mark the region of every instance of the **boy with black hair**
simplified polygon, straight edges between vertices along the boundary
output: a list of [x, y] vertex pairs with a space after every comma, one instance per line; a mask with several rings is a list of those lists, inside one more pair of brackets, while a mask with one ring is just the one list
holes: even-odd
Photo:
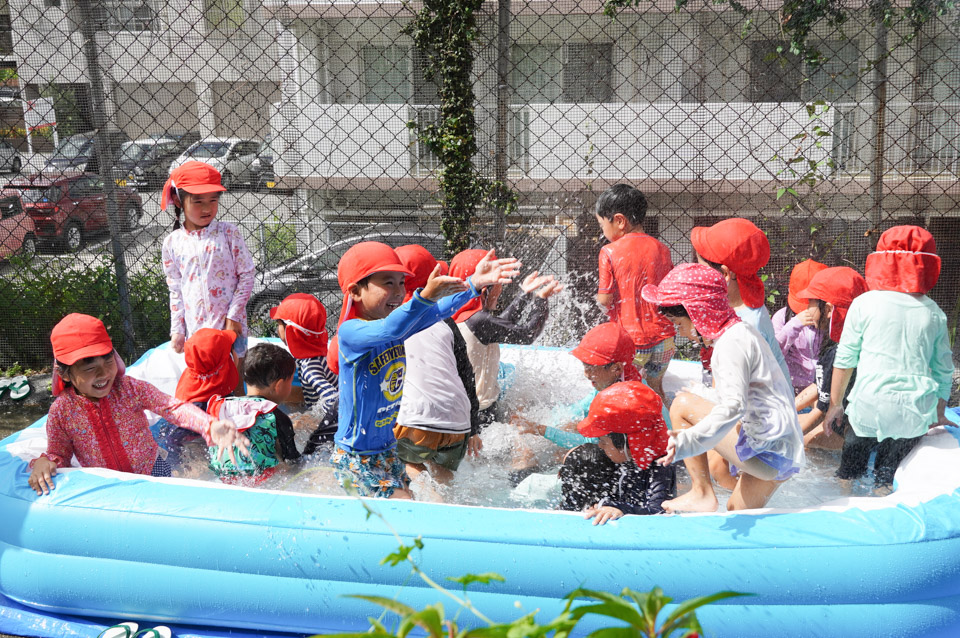
[[227, 483], [243, 477], [257, 477], [256, 483], [270, 475], [281, 461], [298, 461], [301, 456], [295, 445], [293, 425], [289, 417], [278, 408], [290, 396], [296, 363], [290, 352], [275, 344], [261, 343], [248, 350], [244, 362], [244, 380], [249, 394], [244, 397], [212, 397], [206, 411], [214, 416], [231, 420], [250, 440], [249, 453], [246, 457], [237, 456], [236, 464], [227, 459], [218, 461], [211, 447], [210, 468]]
[[644, 233], [642, 225], [647, 213], [647, 202], [642, 192], [626, 184], [617, 184], [601, 194], [596, 203], [596, 217], [604, 236], [610, 243], [602, 247], [599, 256], [599, 287], [596, 301], [608, 311], [611, 322], [618, 323], [633, 340], [636, 350], [634, 362], [652, 388], [663, 397], [662, 378], [675, 350], [673, 325], [658, 312], [656, 307], [642, 299], [640, 291], [644, 285], [657, 284], [673, 267], [669, 249], [656, 239]]

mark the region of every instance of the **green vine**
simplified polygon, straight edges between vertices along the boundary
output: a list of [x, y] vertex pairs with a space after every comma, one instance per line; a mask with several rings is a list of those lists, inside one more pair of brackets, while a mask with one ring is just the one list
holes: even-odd
[[476, 208], [484, 202], [508, 215], [516, 205], [516, 196], [505, 184], [482, 178], [473, 162], [478, 150], [476, 138], [475, 101], [472, 78], [475, 56], [473, 44], [480, 35], [476, 15], [483, 5], [483, 0], [424, 0], [422, 6], [404, 32], [412, 37], [415, 47], [426, 57], [425, 78], [437, 82], [441, 114], [436, 122], [421, 124], [411, 120], [406, 126], [416, 132], [418, 139], [438, 158], [440, 165], [437, 173], [442, 211], [441, 228], [447, 242], [448, 257], [468, 247], [471, 224]]

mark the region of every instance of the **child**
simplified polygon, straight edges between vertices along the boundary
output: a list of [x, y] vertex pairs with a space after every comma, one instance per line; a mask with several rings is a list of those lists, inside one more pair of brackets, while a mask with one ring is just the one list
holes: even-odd
[[802, 435], [795, 410], [792, 388], [781, 372], [771, 349], [756, 330], [739, 318], [729, 303], [725, 279], [718, 271], [702, 264], [683, 264], [673, 269], [658, 286], [648, 285], [641, 292], [645, 299], [660, 306], [660, 310], [675, 323], [678, 335], [697, 340], [702, 338], [705, 345], [713, 347], [712, 365], [719, 402], [715, 403], [686, 392], [678, 394], [671, 407], [670, 416], [675, 427], [684, 428], [671, 436], [663, 466], [683, 458], [692, 483], [691, 491], [662, 505], [668, 511], [715, 511], [718, 506], [704, 452], [713, 449], [725, 460], [739, 468], [739, 478], [728, 502], [728, 510], [763, 507], [781, 482], [800, 470], [805, 462]]
[[617, 519], [626, 514], [645, 515], [663, 513], [662, 503], [676, 494], [676, 479], [674, 466], [653, 464], [654, 460], [665, 455], [668, 439], [667, 428], [661, 416], [662, 402], [658, 394], [640, 381], [617, 382], [601, 391], [592, 402], [587, 417], [577, 427], [583, 436], [599, 437], [598, 444], [581, 445], [567, 455], [559, 472], [562, 488], [561, 510], [585, 511], [585, 519], [595, 518], [594, 525]]
[[[467, 451], [476, 453], [480, 450], [478, 405], [472, 367], [468, 358], [466, 344], [454, 321], [448, 318], [406, 338], [404, 345], [407, 362], [403, 393], [394, 433], [397, 439], [397, 455], [406, 465], [406, 471], [412, 480], [425, 470], [440, 483], [449, 483]], [[404, 303], [410, 301], [417, 289], [423, 287], [439, 262], [422, 246], [410, 245], [395, 249], [401, 261], [413, 275], [406, 278]], [[458, 379], [451, 378], [455, 369]]]
[[[180, 401], [192, 403], [202, 410], [206, 410], [209, 399], [214, 396], [231, 394], [238, 385], [239, 377], [235, 356], [232, 350], [237, 334], [231, 331], [208, 328], [201, 328], [186, 341], [184, 348], [186, 367], [179, 380], [174, 395]], [[172, 469], [179, 469], [183, 445], [197, 436], [193, 431], [175, 426], [162, 418], [149, 427], [157, 443], [167, 452], [166, 460]]]
[[[508, 343], [529, 345], [539, 336], [545, 325], [549, 312], [547, 299], [564, 289], [552, 276], [540, 276], [534, 271], [524, 279], [520, 286], [521, 292], [498, 317], [494, 314], [502, 287], [495, 285], [484, 291], [479, 299], [472, 300], [456, 312], [453, 317], [459, 328], [467, 345], [467, 351], [474, 373], [482, 427], [497, 420], [496, 402], [500, 392], [498, 381], [500, 354], [499, 343]], [[473, 274], [477, 265], [487, 254], [484, 250], [473, 249], [464, 251], [454, 257], [450, 265], [450, 276], [465, 279]], [[529, 306], [530, 314], [525, 323], [520, 323], [521, 316]]]
[[170, 471], [150, 433], [144, 409], [162, 416], [172, 423], [194, 430], [216, 445], [218, 456], [226, 450], [232, 459], [234, 444], [242, 453], [247, 451], [247, 439], [238, 433], [232, 423], [214, 419], [192, 404], [176, 400], [148, 383], [125, 375], [125, 369], [102, 322], [88, 315], [70, 314], [56, 325], [50, 335], [54, 356], [52, 389], [56, 399], [51, 407], [46, 425], [48, 450], [30, 463], [32, 470], [27, 483], [39, 494], [47, 494], [54, 486], [53, 477], [59, 468], [68, 467], [74, 455], [82, 467], [101, 467], [126, 472], [158, 476], [170, 476]]
[[430, 275], [423, 289], [414, 293], [410, 301], [402, 303], [405, 295], [404, 278], [412, 275], [391, 247], [377, 242], [361, 242], [347, 250], [338, 265], [338, 281], [345, 298], [339, 321], [338, 344], [340, 409], [335, 451], [331, 458], [338, 479], [345, 488], [351, 485], [362, 495], [391, 498], [412, 498], [408, 489], [409, 479], [395, 451], [396, 441], [393, 431], [399, 410], [406, 364], [403, 341], [410, 336], [453, 314], [454, 310], [479, 295], [482, 287], [511, 282], [518, 266], [515, 259], [494, 260], [492, 251], [482, 259], [468, 282], [452, 277], [439, 276], [439, 266]]
[[807, 300], [796, 295], [806, 287], [815, 275], [828, 267], [824, 264], [808, 259], [795, 266], [791, 273], [789, 284], [788, 303], [773, 315], [772, 322], [778, 344], [787, 363], [795, 393], [798, 394], [815, 381], [815, 366], [820, 345], [820, 332], [817, 328], [812, 309], [808, 309]]
[[319, 445], [333, 440], [336, 431], [338, 416], [338, 377], [327, 365], [328, 337], [326, 326], [327, 316], [325, 307], [315, 296], [303, 293], [294, 293], [285, 298], [278, 306], [270, 310], [270, 317], [277, 321], [278, 334], [296, 360], [296, 366], [300, 376], [303, 406], [317, 417], [318, 421], [304, 449], [305, 456], [314, 453]]
[[291, 420], [278, 406], [290, 396], [296, 364], [294, 358], [283, 348], [275, 344], [261, 343], [248, 350], [244, 365], [244, 379], [248, 393], [246, 397], [213, 397], [207, 411], [218, 418], [230, 418], [249, 439], [249, 454], [235, 460], [218, 458], [214, 448], [210, 447], [210, 468], [227, 483], [241, 477], [256, 477], [254, 485], [271, 474], [281, 461], [296, 461], [301, 458], [294, 441], [294, 432]]
[[700, 263], [710, 266], [722, 273], [726, 281], [729, 301], [736, 313], [742, 320], [756, 328], [770, 348], [787, 382], [792, 383], [789, 369], [778, 343], [769, 312], [764, 304], [765, 298], [764, 283], [756, 273], [769, 261], [770, 251], [769, 242], [765, 234], [748, 219], [732, 218], [720, 222], [710, 227], [694, 227], [691, 234], [691, 241]]
[[950, 424], [944, 414], [952, 383], [953, 366], [945, 314], [924, 294], [936, 284], [941, 266], [933, 236], [918, 226], [895, 226], [882, 233], [875, 252], [866, 259], [866, 281], [870, 290], [856, 298], [851, 305], [835, 356], [829, 410], [825, 419], [825, 429], [839, 424], [845, 412], [842, 402], [855, 368], [858, 375], [849, 396], [849, 421], [837, 476], [842, 479], [857, 478], [866, 472], [870, 454], [875, 448], [874, 485], [882, 491], [889, 490], [898, 465], [932, 426]]
[[647, 211], [647, 202], [641, 191], [626, 184], [617, 184], [606, 191], [599, 197], [596, 206], [596, 217], [604, 236], [610, 243], [601, 249], [599, 257], [599, 286], [597, 300], [607, 311], [611, 321], [618, 323], [633, 339], [636, 350], [635, 362], [652, 388], [663, 397], [662, 378], [675, 351], [673, 325], [652, 306], [640, 298], [639, 291], [645, 285], [658, 283], [673, 267], [669, 249], [656, 239], [644, 233], [642, 225]]
[[[182, 353], [185, 339], [202, 327], [232, 330], [238, 335], [234, 345], [241, 369], [247, 342], [246, 307], [255, 281], [255, 263], [236, 224], [216, 220], [220, 193], [226, 190], [221, 184], [221, 174], [210, 165], [199, 161], [189, 161], [172, 171], [162, 191], [160, 209], [165, 210], [173, 203], [175, 214], [174, 230], [162, 243], [162, 261], [170, 293], [171, 327], [171, 343], [175, 352]], [[184, 216], [182, 229], [180, 219], [181, 209]]]
[[836, 267], [823, 270], [814, 275], [805, 289], [798, 292], [798, 297], [809, 300], [807, 312], [813, 318], [815, 327], [821, 334], [820, 340], [822, 344], [817, 356], [815, 374], [817, 395], [815, 404], [809, 412], [799, 415], [800, 427], [805, 432], [805, 446], [831, 449], [841, 449], [843, 437], [835, 436], [833, 431], [825, 431], [821, 422], [829, 408], [833, 368], [837, 345], [840, 340], [846, 315], [854, 299], [867, 291], [867, 283], [861, 275], [850, 267]]

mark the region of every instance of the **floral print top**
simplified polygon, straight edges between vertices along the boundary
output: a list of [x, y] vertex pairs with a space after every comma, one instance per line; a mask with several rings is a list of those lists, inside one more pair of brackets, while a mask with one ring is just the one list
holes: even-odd
[[166, 394], [148, 382], [119, 374], [110, 392], [105, 398], [95, 401], [76, 393], [72, 387], [66, 388], [51, 406], [46, 423], [47, 439], [47, 452], [43, 455], [61, 467], [68, 467], [74, 455], [83, 467], [102, 467], [127, 472], [149, 475], [157, 457], [159, 448], [150, 431], [144, 410], [150, 410], [174, 424], [202, 434], [207, 438], [213, 418], [191, 403], [178, 400]]
[[214, 220], [207, 226], [193, 232], [180, 227], [165, 238], [162, 248], [163, 267], [170, 293], [171, 335], [180, 334], [188, 337], [202, 327], [223, 329], [228, 318], [242, 324], [243, 336], [247, 335], [246, 307], [255, 281], [255, 263], [236, 224]]

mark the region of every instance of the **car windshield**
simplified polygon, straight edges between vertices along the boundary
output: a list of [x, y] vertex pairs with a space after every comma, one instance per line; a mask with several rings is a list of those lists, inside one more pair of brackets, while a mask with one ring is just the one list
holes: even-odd
[[199, 144], [187, 154], [192, 157], [205, 158], [221, 157], [227, 154], [231, 145], [229, 142], [212, 142], [204, 142]]
[[23, 200], [29, 203], [41, 203], [54, 202], [60, 199], [61, 189], [56, 186], [27, 186], [9, 185], [8, 188], [12, 188], [19, 191]]
[[85, 137], [71, 137], [63, 141], [57, 149], [53, 158], [74, 158], [85, 154], [90, 139]]
[[123, 145], [118, 161], [122, 162], [137, 162], [148, 156], [155, 144], [129, 142]]

